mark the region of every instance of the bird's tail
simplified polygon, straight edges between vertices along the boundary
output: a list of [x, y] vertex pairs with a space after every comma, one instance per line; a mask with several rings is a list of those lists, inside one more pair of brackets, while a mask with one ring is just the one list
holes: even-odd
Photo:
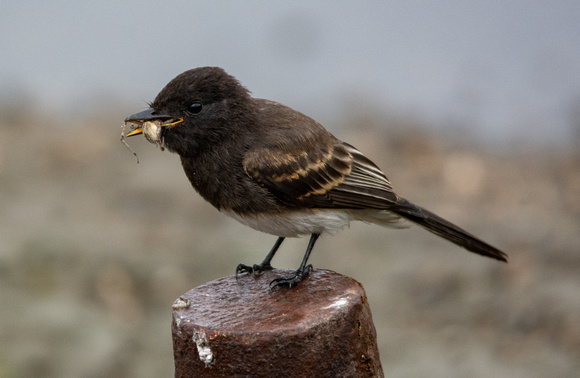
[[466, 231], [433, 213], [410, 202], [403, 198], [399, 198], [395, 206], [389, 210], [423, 227], [429, 231], [454, 243], [474, 253], [496, 259], [500, 261], [507, 262], [507, 255], [501, 251], [479, 239]]

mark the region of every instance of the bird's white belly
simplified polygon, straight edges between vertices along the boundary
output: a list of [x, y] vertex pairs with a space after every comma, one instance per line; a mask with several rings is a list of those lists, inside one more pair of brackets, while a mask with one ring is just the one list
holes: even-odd
[[278, 236], [287, 237], [295, 237], [308, 234], [317, 233], [326, 233], [335, 234], [342, 229], [349, 226], [351, 221], [356, 220], [379, 224], [384, 226], [401, 227], [394, 225], [399, 217], [387, 211], [367, 210], [325, 209], [303, 209], [298, 211], [270, 214], [261, 213], [243, 216], [230, 211], [221, 211], [243, 224], [256, 230]]

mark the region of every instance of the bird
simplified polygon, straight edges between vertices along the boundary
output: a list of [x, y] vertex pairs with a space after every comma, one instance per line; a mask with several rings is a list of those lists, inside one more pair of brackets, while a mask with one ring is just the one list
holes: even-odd
[[[148, 141], [179, 155], [184, 172], [195, 190], [207, 201], [221, 212], [252, 228], [278, 237], [274, 245], [260, 264], [238, 264], [236, 274], [256, 274], [273, 269], [271, 261], [285, 238], [311, 235], [300, 266], [289, 275], [280, 276], [271, 281], [271, 287], [292, 287], [298, 285], [313, 268], [307, 261], [320, 234], [335, 234], [355, 220], [388, 227], [397, 227], [403, 218], [471, 252], [507, 263], [507, 254], [441, 217], [409, 201], [395, 193], [390, 181], [380, 168], [355, 147], [337, 138], [316, 121], [300, 112], [278, 102], [252, 97], [249, 91], [233, 76], [220, 67], [198, 67], [179, 74], [164, 87], [146, 109], [126, 118], [121, 138], [144, 134]], [[131, 131], [124, 135], [127, 124], [131, 125]]]

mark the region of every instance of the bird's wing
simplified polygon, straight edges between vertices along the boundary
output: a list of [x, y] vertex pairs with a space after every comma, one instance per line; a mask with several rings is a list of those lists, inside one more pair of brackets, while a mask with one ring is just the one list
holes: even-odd
[[249, 177], [271, 192], [279, 200], [290, 206], [320, 208], [367, 209], [389, 210], [395, 214], [422, 226], [431, 232], [475, 253], [502, 261], [507, 261], [507, 255], [457, 226], [433, 213], [397, 196], [393, 191], [389, 181], [379, 168], [355, 148], [343, 142], [328, 143], [326, 149], [317, 149], [309, 153], [282, 153], [276, 148], [267, 148], [256, 150], [246, 156], [244, 167]]
[[281, 201], [290, 206], [299, 206], [329, 208], [365, 209], [369, 208], [386, 209], [396, 203], [397, 199], [387, 178], [376, 165], [353, 146], [337, 140], [335, 143], [326, 144], [326, 148], [320, 149], [320, 145], [310, 151], [284, 152], [278, 147], [263, 148], [249, 152], [244, 159], [244, 168], [249, 177], [270, 192]]

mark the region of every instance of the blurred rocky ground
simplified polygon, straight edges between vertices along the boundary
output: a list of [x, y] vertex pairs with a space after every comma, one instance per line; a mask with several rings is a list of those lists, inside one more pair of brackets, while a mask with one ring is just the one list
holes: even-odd
[[[133, 111], [103, 108], [74, 122], [60, 120], [56, 114], [35, 114], [26, 105], [0, 110], [0, 378], [23, 377], [168, 377], [174, 375], [170, 327], [172, 302], [182, 293], [209, 280], [234, 273], [236, 264], [260, 262], [276, 238], [253, 231], [218, 213], [192, 190], [175, 155], [156, 149], [141, 137], [128, 140], [140, 157], [140, 165], [119, 141], [122, 119]], [[399, 194], [460, 225], [509, 254], [509, 265], [473, 255], [417, 227], [397, 231], [358, 223], [336, 236], [322, 237], [311, 260], [314, 266], [327, 268], [353, 277], [365, 285], [377, 328], [383, 367], [389, 377], [575, 377], [580, 369], [580, 150], [555, 146], [483, 146], [469, 139], [469, 133], [435, 133], [415, 122], [357, 115], [345, 118], [333, 130], [338, 137], [351, 142], [384, 169]], [[298, 265], [307, 241], [301, 238], [284, 244], [274, 262], [277, 267], [290, 268]]]

